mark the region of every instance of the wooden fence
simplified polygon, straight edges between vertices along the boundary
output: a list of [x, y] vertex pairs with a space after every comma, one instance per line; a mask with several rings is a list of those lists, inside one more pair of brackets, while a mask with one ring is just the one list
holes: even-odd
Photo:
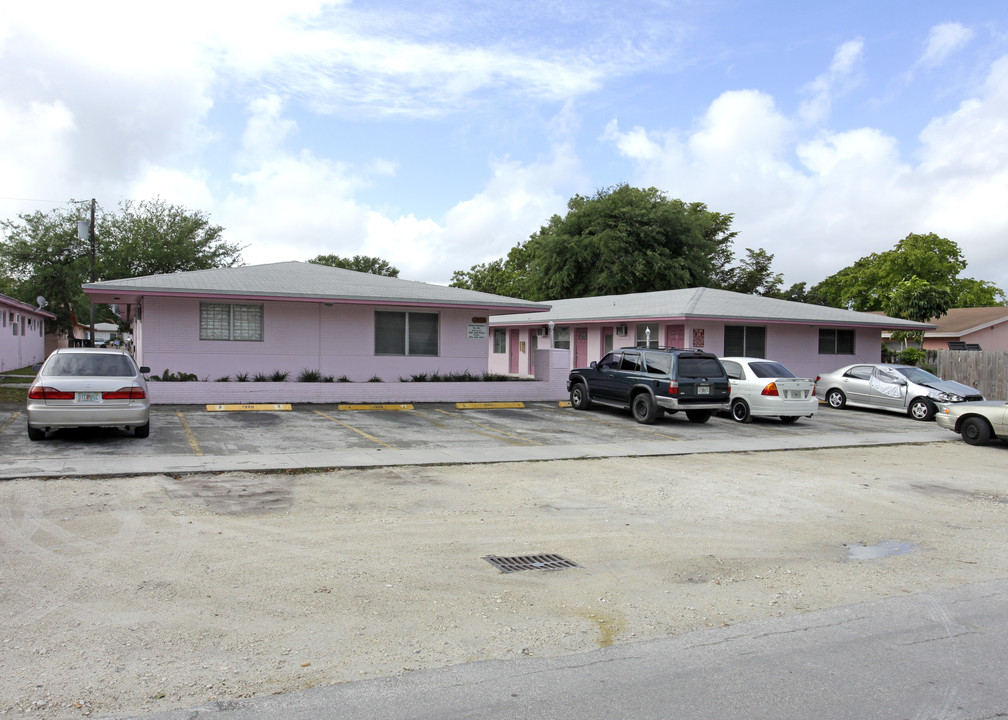
[[986, 399], [1008, 400], [1008, 352], [941, 350], [927, 352], [926, 362], [931, 366], [935, 374], [944, 379], [956, 381], [980, 390]]

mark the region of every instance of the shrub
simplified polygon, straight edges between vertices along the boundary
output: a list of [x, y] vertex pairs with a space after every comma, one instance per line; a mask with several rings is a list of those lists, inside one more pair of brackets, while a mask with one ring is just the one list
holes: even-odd
[[215, 382], [230, 382], [231, 380], [230, 376], [225, 375], [225, 376], [220, 377], [216, 378]]
[[299, 374], [297, 378], [297, 382], [322, 382], [322, 377], [321, 372], [317, 370], [303, 369]]
[[930, 369], [925, 362], [926, 358], [926, 351], [919, 348], [910, 347], [900, 351], [895, 355], [896, 361], [903, 364], [918, 366], [930, 371]]
[[286, 381], [289, 375], [289, 371], [275, 370], [270, 377], [271, 382], [282, 382]]
[[351, 382], [347, 375], [343, 374], [345, 375], [343, 375], [336, 379], [336, 382], [344, 383], [348, 383]]
[[160, 376], [155, 374], [150, 376], [150, 379], [155, 381], [170, 382], [186, 382], [197, 381], [198, 377], [193, 373], [183, 373], [185, 372], [172, 373], [167, 367]]
[[235, 377], [236, 382], [247, 382], [249, 378], [249, 373], [237, 373]]
[[322, 377], [322, 382], [329, 383], [333, 383], [334, 381], [334, 376], [330, 375], [326, 375]]
[[270, 378], [264, 373], [260, 372], [256, 372], [252, 378], [254, 382], [268, 382]]
[[375, 383], [379, 383], [384, 382], [382, 378], [380, 376], [374, 375], [367, 381], [370, 382]]

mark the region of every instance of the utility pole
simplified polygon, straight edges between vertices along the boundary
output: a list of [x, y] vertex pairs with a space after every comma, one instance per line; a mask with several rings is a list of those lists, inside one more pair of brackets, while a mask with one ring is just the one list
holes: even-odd
[[[95, 283], [95, 258], [96, 252], [95, 225], [96, 201], [93, 197], [91, 204], [89, 232], [90, 240], [90, 283]], [[90, 299], [90, 338], [92, 348], [95, 344], [95, 323], [94, 302]]]

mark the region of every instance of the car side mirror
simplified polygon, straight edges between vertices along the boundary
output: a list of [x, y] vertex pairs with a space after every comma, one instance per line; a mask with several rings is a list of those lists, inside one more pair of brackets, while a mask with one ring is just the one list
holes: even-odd
[[593, 369], [597, 369], [597, 363], [596, 361], [592, 361], [589, 366], [589, 367]]
[[140, 373], [145, 375], [150, 373], [150, 368], [147, 366], [142, 366], [138, 368]]

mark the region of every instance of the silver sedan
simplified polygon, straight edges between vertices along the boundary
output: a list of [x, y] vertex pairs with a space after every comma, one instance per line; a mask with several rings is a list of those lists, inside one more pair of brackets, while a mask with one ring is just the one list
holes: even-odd
[[834, 408], [841, 408], [847, 405], [874, 408], [908, 414], [916, 420], [927, 421], [933, 418], [939, 403], [954, 403], [984, 399], [981, 393], [974, 388], [952, 381], [942, 380], [926, 370], [913, 366], [878, 363], [861, 363], [844, 367], [816, 378], [816, 396]]
[[936, 421], [939, 426], [960, 433], [965, 442], [972, 445], [985, 445], [993, 438], [998, 438], [1003, 442], [1008, 443], [1008, 403], [1001, 401], [981, 401], [979, 402], [967, 402], [950, 405], [942, 405], [936, 416]]
[[149, 433], [149, 398], [143, 373], [149, 373], [149, 368], [137, 366], [132, 357], [120, 349], [64, 348], [55, 350], [40, 368], [29, 389], [26, 410], [28, 435], [31, 440], [43, 440], [48, 430], [77, 427], [122, 427], [132, 430], [136, 437], [147, 437]]

